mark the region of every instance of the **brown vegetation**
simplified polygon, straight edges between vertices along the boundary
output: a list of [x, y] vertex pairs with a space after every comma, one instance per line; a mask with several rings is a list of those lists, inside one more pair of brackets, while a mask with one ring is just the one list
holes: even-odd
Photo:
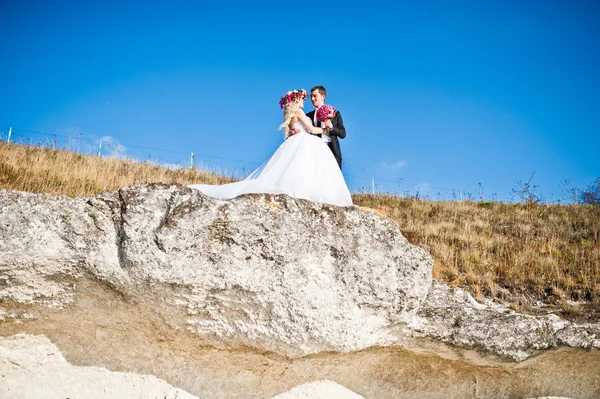
[[481, 202], [438, 202], [378, 195], [361, 194], [353, 196], [354, 204], [380, 209], [399, 224], [400, 229], [410, 242], [429, 250], [435, 260], [434, 277], [452, 286], [458, 286], [466, 288], [476, 295], [498, 297], [517, 302], [521, 306], [529, 306], [538, 301], [545, 303], [561, 304], [569, 300], [582, 300], [598, 304], [600, 300], [600, 207], [580, 204], [564, 205]]
[[61, 194], [72, 196], [85, 196], [94, 195], [104, 191], [114, 191], [120, 188], [142, 182], [165, 182], [185, 185], [195, 183], [220, 184], [233, 181], [233, 179], [206, 172], [190, 169], [172, 169], [154, 164], [114, 158], [105, 158], [89, 155], [81, 155], [70, 151], [31, 146], [25, 146], [0, 142], [0, 189]]
[[[490, 296], [509, 300], [522, 310], [537, 301], [559, 305], [566, 309], [575, 309], [566, 300], [584, 300], [597, 305], [600, 301], [600, 207], [589, 205], [556, 205], [485, 202], [452, 202], [430, 201], [384, 195], [357, 194], [352, 197], [356, 205], [379, 209], [398, 223], [403, 234], [413, 243], [430, 251], [435, 260], [434, 277], [452, 286], [459, 286], [469, 290], [476, 296]], [[185, 185], [193, 183], [221, 184], [234, 179], [190, 169], [171, 169], [148, 163], [78, 154], [68, 151], [0, 143], [0, 188], [25, 191], [63, 194], [71, 196], [88, 196], [142, 182], [161, 182]]]

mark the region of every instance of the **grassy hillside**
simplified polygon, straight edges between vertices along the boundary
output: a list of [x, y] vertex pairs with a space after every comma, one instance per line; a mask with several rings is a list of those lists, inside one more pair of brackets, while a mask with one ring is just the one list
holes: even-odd
[[590, 301], [600, 304], [600, 207], [588, 205], [540, 205], [464, 202], [439, 202], [371, 195], [355, 195], [354, 204], [380, 209], [397, 222], [402, 232], [409, 241], [430, 251], [435, 259], [434, 277], [452, 286], [466, 287], [476, 296], [489, 296], [507, 299], [523, 306], [531, 305], [537, 301], [560, 304], [569, 299]]
[[233, 181], [234, 179], [190, 169], [171, 169], [151, 163], [143, 163], [113, 158], [103, 158], [90, 155], [81, 155], [70, 151], [31, 146], [25, 146], [0, 142], [0, 187], [9, 190], [64, 194], [70, 196], [89, 196], [104, 191], [114, 191], [122, 187], [142, 182], [160, 182], [186, 184], [197, 183], [220, 184]]
[[[532, 305], [542, 303], [562, 307], [563, 311], [573, 316], [589, 313], [589, 308], [571, 304], [567, 300], [580, 300], [589, 302], [596, 313], [600, 302], [600, 207], [587, 205], [546, 205], [463, 202], [441, 202], [381, 195], [358, 194], [353, 196], [354, 204], [379, 209], [396, 221], [409, 241], [430, 251], [435, 260], [434, 277], [447, 284], [468, 289], [477, 297], [495, 297], [511, 301], [515, 309], [525, 311]], [[198, 183], [221, 184], [233, 180], [215, 174], [186, 169], [174, 170], [152, 164], [123, 160], [80, 155], [67, 151], [17, 145], [0, 142], [0, 188], [12, 190], [65, 194], [70, 196], [93, 195], [106, 190], [111, 191], [140, 182], [161, 182], [183, 184]]]

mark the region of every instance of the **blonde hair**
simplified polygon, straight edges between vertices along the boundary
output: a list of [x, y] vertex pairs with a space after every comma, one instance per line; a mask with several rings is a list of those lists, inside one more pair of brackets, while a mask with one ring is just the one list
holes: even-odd
[[300, 100], [292, 101], [286, 104], [283, 111], [283, 115], [284, 119], [278, 130], [284, 129], [285, 138], [289, 137], [290, 126], [289, 126], [293, 118], [295, 118], [295, 113], [300, 107], [300, 103], [302, 100], [298, 99]]

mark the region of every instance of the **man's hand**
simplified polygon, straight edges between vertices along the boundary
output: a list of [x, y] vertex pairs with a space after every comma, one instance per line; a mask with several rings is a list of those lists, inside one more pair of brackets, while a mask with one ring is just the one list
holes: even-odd
[[300, 133], [300, 129], [294, 128], [289, 131], [289, 136], [292, 136], [298, 133]]
[[328, 128], [333, 129], [332, 120], [328, 118], [329, 119], [326, 119], [323, 123], [325, 127], [330, 127]]

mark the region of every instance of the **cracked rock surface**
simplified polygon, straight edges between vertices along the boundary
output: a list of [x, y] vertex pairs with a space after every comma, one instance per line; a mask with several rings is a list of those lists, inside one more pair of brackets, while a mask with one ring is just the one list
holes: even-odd
[[[88, 198], [71, 198], [0, 190], [0, 300], [9, 304], [33, 304], [59, 309], [70, 305], [78, 294], [77, 281], [84, 278], [100, 281], [129, 300], [152, 307], [171, 328], [187, 330], [196, 334], [202, 343], [221, 348], [249, 347], [293, 357], [328, 351], [346, 352], [376, 346], [401, 345], [405, 337], [427, 337], [459, 347], [476, 349], [521, 361], [537, 350], [564, 345], [582, 348], [600, 348], [600, 331], [597, 325], [576, 325], [552, 315], [540, 317], [522, 315], [493, 304], [478, 304], [467, 294], [431, 280], [432, 258], [426, 251], [409, 243], [392, 220], [356, 207], [338, 207], [276, 195], [246, 195], [230, 201], [218, 201], [188, 188], [158, 184], [143, 184]], [[0, 309], [0, 318], [8, 311]]]
[[34, 303], [56, 308], [67, 306], [78, 293], [76, 281], [84, 277], [100, 280], [126, 297], [151, 304], [173, 328], [184, 328], [197, 334], [203, 342], [219, 347], [251, 347], [294, 357], [325, 351], [350, 351], [389, 343], [389, 327], [409, 321], [425, 297], [431, 281], [432, 258], [425, 251], [408, 243], [392, 221], [354, 207], [343, 208], [293, 199], [286, 196], [252, 195], [229, 201], [217, 201], [190, 189], [160, 185], [140, 185], [90, 198], [50, 197], [36, 194], [4, 191], [0, 194], [0, 253], [0, 299], [20, 303]]
[[[152, 374], [199, 397], [268, 398], [322, 377], [334, 381], [364, 397], [412, 397], [422, 387], [434, 397], [502, 397], [532, 397], [578, 393], [577, 397], [596, 397], [600, 390], [598, 378], [600, 329], [596, 324], [578, 325], [554, 316], [526, 316], [493, 302], [478, 303], [467, 293], [431, 280], [432, 258], [426, 251], [408, 243], [394, 221], [358, 207], [338, 207], [276, 195], [247, 195], [228, 201], [215, 200], [188, 188], [158, 184], [143, 184], [92, 197], [73, 198], [0, 190], [0, 336], [22, 333], [48, 336], [75, 365], [110, 366], [111, 370]], [[565, 363], [578, 359], [581, 368], [552, 366], [553, 358]], [[518, 373], [532, 379], [525, 384], [511, 378]], [[580, 348], [582, 353], [559, 351], [560, 347]]]
[[538, 350], [564, 346], [589, 349], [600, 349], [600, 325], [596, 324], [578, 325], [562, 319], [553, 313], [543, 316], [531, 316], [518, 313], [504, 306], [492, 302], [478, 303], [464, 290], [450, 288], [438, 282], [434, 281], [424, 302], [404, 333], [416, 337], [428, 337], [463, 348], [471, 348], [498, 355], [518, 361], [525, 360]]

